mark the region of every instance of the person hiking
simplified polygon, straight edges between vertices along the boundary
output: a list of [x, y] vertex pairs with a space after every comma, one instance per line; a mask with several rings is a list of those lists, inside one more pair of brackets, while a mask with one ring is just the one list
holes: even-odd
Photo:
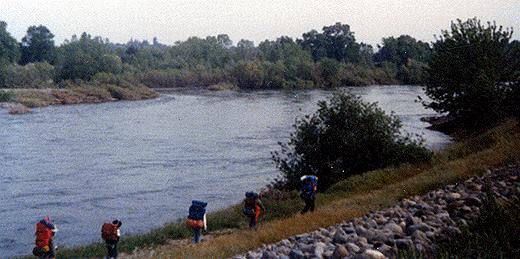
[[304, 201], [305, 202], [305, 206], [301, 212], [301, 214], [304, 214], [310, 210], [312, 213], [315, 209], [315, 204], [317, 189], [317, 185], [318, 177], [317, 177], [313, 175], [305, 175], [301, 177], [302, 184], [300, 196]]
[[191, 243], [196, 244], [202, 241], [202, 229], [207, 230], [206, 209], [207, 203], [202, 201], [194, 200], [189, 208], [189, 214], [186, 222], [187, 226], [193, 230], [194, 235]]
[[111, 222], [107, 222], [102, 225], [101, 234], [102, 238], [105, 242], [105, 243], [107, 250], [107, 258], [112, 259], [113, 259], [117, 258], [118, 254], [117, 249], [117, 245], [120, 239], [120, 228], [122, 224], [122, 222], [121, 221], [116, 219], [110, 223]]
[[243, 212], [249, 219], [249, 227], [256, 230], [261, 210], [266, 211], [264, 206], [261, 201], [260, 198], [259, 194], [258, 194], [254, 192], [246, 192], [245, 195], [246, 197], [244, 201], [244, 205]]
[[35, 235], [36, 237], [35, 242], [35, 246], [33, 250], [33, 255], [41, 259], [53, 259], [56, 257], [55, 248], [53, 240], [55, 234], [58, 230], [57, 226], [52, 222], [49, 216], [46, 216], [36, 224], [36, 230]]

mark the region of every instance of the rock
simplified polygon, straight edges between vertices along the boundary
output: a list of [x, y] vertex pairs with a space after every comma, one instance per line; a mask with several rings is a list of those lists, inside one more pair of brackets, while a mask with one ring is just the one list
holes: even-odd
[[346, 247], [350, 253], [351, 253], [355, 254], [360, 252], [361, 250], [361, 248], [355, 244], [353, 243], [348, 243], [347, 242]]
[[364, 250], [366, 251], [362, 254], [366, 257], [370, 259], [384, 259], [386, 258], [384, 254], [376, 250], [368, 249], [369, 250]]
[[314, 250], [313, 252], [314, 256], [319, 257], [321, 258], [324, 252], [325, 252], [326, 244], [325, 244], [321, 242], [317, 242], [314, 246]]
[[476, 197], [472, 196], [469, 197], [465, 199], [465, 204], [468, 206], [481, 206], [482, 203], [480, 199]]
[[326, 259], [332, 259], [333, 257], [333, 252], [335, 251], [327, 251], [323, 253], [322, 257]]
[[400, 250], [410, 250], [413, 246], [413, 242], [409, 239], [396, 239], [395, 242], [396, 247]]
[[339, 244], [343, 244], [347, 242], [347, 236], [345, 232], [340, 228], [338, 228], [338, 229], [335, 233], [333, 237], [333, 242]]
[[352, 227], [347, 227], [343, 228], [343, 229], [346, 234], [351, 234], [356, 233], [356, 230]]
[[336, 259], [340, 259], [349, 256], [349, 252], [346, 247], [342, 245], [338, 245], [340, 246], [337, 246], [333, 253], [333, 254], [332, 258]]
[[300, 247], [301, 251], [305, 252], [306, 253], [313, 253], [314, 251], [314, 245], [312, 244], [302, 244]]
[[356, 234], [357, 232], [358, 236], [365, 236], [367, 233], [367, 229], [362, 226], [356, 226], [355, 228], [356, 230]]
[[394, 252], [392, 247], [389, 246], [385, 244], [382, 245], [377, 248], [378, 251], [382, 253], [386, 256], [393, 257]]
[[456, 200], [461, 199], [462, 195], [458, 193], [455, 192], [449, 193], [446, 195], [452, 199]]
[[430, 229], [430, 228], [427, 224], [421, 223], [417, 224], [415, 224], [407, 227], [406, 233], [409, 235], [410, 235], [419, 230], [423, 232], [429, 231]]
[[392, 232], [398, 233], [401, 234], [403, 233], [403, 230], [401, 226], [397, 224], [392, 222], [393, 223], [388, 223], [385, 225], [384, 225], [383, 229], [386, 229]]
[[291, 246], [291, 242], [287, 239], [284, 239], [279, 242], [279, 243], [284, 246]]
[[289, 257], [291, 259], [305, 259], [305, 255], [304, 254], [301, 250], [295, 249], [294, 249], [290, 252]]
[[276, 253], [267, 251], [263, 253], [261, 259], [278, 259], [278, 255], [277, 257]]
[[367, 225], [371, 228], [377, 228], [378, 226], [378, 224], [375, 220], [371, 219], [367, 221]]

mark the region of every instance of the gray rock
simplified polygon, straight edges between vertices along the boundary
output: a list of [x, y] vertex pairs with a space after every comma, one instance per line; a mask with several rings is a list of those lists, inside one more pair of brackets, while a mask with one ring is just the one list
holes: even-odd
[[291, 259], [305, 259], [305, 255], [304, 254], [301, 250], [295, 249], [294, 249], [290, 252], [289, 257]]
[[261, 259], [278, 259], [278, 257], [276, 253], [267, 251], [263, 253]]
[[393, 223], [388, 223], [385, 225], [384, 225], [383, 229], [386, 229], [391, 231], [392, 232], [398, 233], [401, 234], [403, 233], [403, 230], [401, 226], [397, 224], [392, 222]]
[[409, 236], [418, 230], [424, 232], [429, 231], [430, 229], [430, 228], [427, 224], [423, 223], [419, 223], [417, 224], [411, 225], [407, 227], [406, 232]]
[[326, 244], [325, 244], [321, 242], [317, 242], [314, 246], [314, 250], [313, 252], [314, 256], [319, 257], [321, 258], [324, 252], [325, 252]]
[[348, 241], [346, 233], [340, 228], [338, 228], [333, 237], [333, 242], [339, 244], [343, 244], [347, 242]]
[[356, 230], [352, 227], [347, 227], [343, 228], [343, 229], [346, 234], [351, 234], [356, 233]]
[[361, 250], [361, 248], [355, 244], [353, 243], [348, 243], [347, 242], [346, 247], [348, 250], [350, 252], [354, 254], [359, 253]]
[[413, 242], [409, 239], [396, 239], [395, 242], [396, 247], [400, 250], [408, 250], [412, 248], [413, 246]]

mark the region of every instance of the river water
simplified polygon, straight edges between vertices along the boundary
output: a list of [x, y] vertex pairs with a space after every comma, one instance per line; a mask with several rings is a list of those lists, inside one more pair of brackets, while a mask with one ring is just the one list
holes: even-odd
[[[238, 203], [246, 190], [259, 189], [269, 183], [277, 174], [269, 152], [278, 149], [277, 142], [287, 140], [296, 117], [316, 111], [316, 103], [330, 95], [329, 91], [313, 90], [289, 92], [274, 91], [252, 92], [179, 92], [164, 94], [158, 99], [132, 102], [119, 102], [91, 105], [57, 106], [37, 109], [31, 114], [20, 116], [8, 115], [5, 110], [0, 110], [0, 254], [0, 258], [30, 253], [34, 240], [34, 225], [43, 215], [50, 215], [61, 229], [56, 238], [58, 245], [72, 246], [100, 240], [100, 226], [104, 221], [116, 218], [123, 220], [122, 234], [141, 233], [185, 216], [191, 199], [201, 199], [209, 202], [209, 211]], [[406, 131], [423, 135], [429, 148], [438, 149], [450, 141], [448, 136], [426, 129], [427, 124], [420, 121], [420, 117], [435, 114], [416, 103], [417, 95], [425, 97], [421, 88], [405, 86], [351, 88], [351, 90], [371, 102], [377, 101], [385, 111], [394, 111], [401, 119]]]

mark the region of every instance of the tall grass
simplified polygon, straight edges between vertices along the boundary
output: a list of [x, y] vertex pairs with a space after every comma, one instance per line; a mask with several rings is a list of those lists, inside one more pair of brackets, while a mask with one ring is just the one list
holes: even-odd
[[[520, 129], [516, 122], [510, 121], [492, 129], [454, 144], [443, 151], [434, 155], [433, 161], [418, 166], [404, 165], [382, 169], [351, 177], [334, 185], [325, 193], [318, 195], [317, 212], [299, 216], [298, 210], [303, 206], [296, 192], [268, 192], [262, 199], [267, 208], [267, 213], [262, 217], [260, 226], [257, 231], [251, 231], [246, 228], [246, 222], [241, 213], [241, 206], [237, 205], [212, 213], [208, 215], [209, 231], [214, 231], [232, 228], [236, 230], [229, 234], [220, 235], [207, 242], [195, 246], [180, 246], [176, 244], [168, 244], [168, 239], [178, 239], [190, 236], [190, 232], [181, 221], [175, 222], [145, 234], [122, 238], [119, 248], [123, 252], [131, 252], [137, 248], [154, 248], [158, 258], [223, 258], [257, 248], [263, 244], [276, 242], [293, 235], [304, 233], [364, 215], [370, 211], [392, 206], [401, 198], [421, 194], [444, 185], [465, 180], [469, 177], [482, 174], [488, 169], [497, 167], [520, 160]], [[59, 258], [70, 258], [101, 257], [105, 255], [104, 247], [101, 243], [70, 249], [59, 250]]]

